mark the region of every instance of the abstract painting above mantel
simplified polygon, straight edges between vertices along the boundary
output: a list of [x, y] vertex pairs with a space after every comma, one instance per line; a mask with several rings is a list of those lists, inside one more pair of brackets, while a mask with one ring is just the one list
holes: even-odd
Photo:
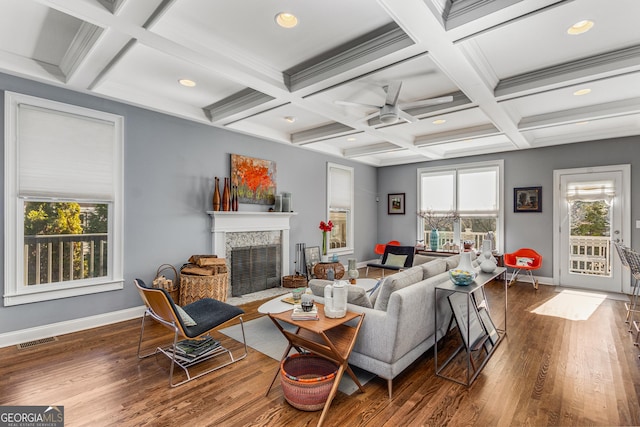
[[231, 154], [231, 177], [232, 185], [236, 185], [238, 190], [238, 199], [239, 203], [270, 205], [275, 204], [276, 184], [276, 164], [274, 161], [255, 158], [235, 154]]

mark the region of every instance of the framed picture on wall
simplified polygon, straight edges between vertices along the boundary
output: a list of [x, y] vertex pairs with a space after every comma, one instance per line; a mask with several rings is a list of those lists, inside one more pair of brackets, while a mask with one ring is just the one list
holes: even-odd
[[388, 214], [405, 214], [405, 193], [389, 193], [388, 196]]
[[542, 187], [521, 187], [519, 188], [514, 188], [514, 212], [542, 212]]

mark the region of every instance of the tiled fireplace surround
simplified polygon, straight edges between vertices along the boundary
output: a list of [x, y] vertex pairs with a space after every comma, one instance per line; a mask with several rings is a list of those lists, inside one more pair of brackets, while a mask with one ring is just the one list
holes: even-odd
[[208, 211], [212, 224], [211, 230], [212, 234], [212, 253], [221, 258], [225, 258], [229, 273], [228, 288], [228, 295], [232, 295], [231, 284], [231, 269], [230, 256], [232, 248], [260, 245], [280, 244], [281, 275], [289, 275], [289, 234], [291, 217], [297, 214], [293, 212], [282, 213], [278, 212], [240, 212]]

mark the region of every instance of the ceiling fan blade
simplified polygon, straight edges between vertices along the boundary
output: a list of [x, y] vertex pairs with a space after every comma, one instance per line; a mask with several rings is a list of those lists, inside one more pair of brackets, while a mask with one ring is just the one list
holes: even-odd
[[388, 84], [385, 88], [387, 95], [385, 102], [386, 105], [390, 105], [394, 106], [397, 103], [402, 83], [401, 81], [393, 81]]
[[379, 110], [378, 112], [373, 113], [366, 116], [362, 119], [362, 121], [367, 122], [371, 119], [372, 119], [380, 114]]
[[419, 120], [415, 117], [409, 114], [404, 111], [399, 109], [398, 112], [398, 116], [403, 119], [411, 123], [419, 122], [417, 121]]
[[380, 106], [369, 104], [360, 103], [347, 101], [336, 100], [334, 103], [339, 105], [352, 106], [360, 107], [373, 108], [379, 109], [381, 107]]
[[401, 105], [401, 108], [406, 109], [421, 107], [440, 104], [451, 102], [453, 101], [453, 96], [446, 96], [442, 97], [421, 100]]

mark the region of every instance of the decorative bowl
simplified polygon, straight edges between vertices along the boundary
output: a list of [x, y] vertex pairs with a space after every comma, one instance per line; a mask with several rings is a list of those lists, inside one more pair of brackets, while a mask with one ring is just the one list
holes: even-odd
[[477, 274], [473, 271], [469, 271], [457, 269], [452, 269], [454, 270], [449, 270], [449, 276], [451, 281], [456, 285], [462, 286], [466, 286], [470, 285], [474, 280]]

